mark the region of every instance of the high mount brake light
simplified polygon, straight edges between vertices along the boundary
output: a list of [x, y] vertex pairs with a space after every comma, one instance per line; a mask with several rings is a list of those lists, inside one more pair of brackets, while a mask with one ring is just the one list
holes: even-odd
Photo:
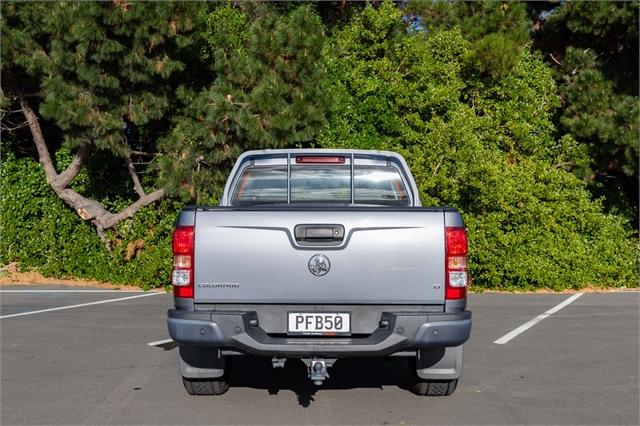
[[296, 164], [345, 164], [345, 157], [339, 156], [296, 156]]
[[466, 296], [468, 281], [467, 259], [468, 245], [466, 230], [462, 227], [447, 227], [445, 230], [445, 251], [446, 255], [445, 264], [446, 285], [445, 290], [445, 296], [446, 300], [464, 299]]
[[174, 257], [172, 276], [172, 285], [174, 289], [174, 297], [193, 298], [194, 292], [193, 273], [194, 235], [194, 226], [179, 226], [174, 230], [173, 237], [173, 241], [172, 245]]

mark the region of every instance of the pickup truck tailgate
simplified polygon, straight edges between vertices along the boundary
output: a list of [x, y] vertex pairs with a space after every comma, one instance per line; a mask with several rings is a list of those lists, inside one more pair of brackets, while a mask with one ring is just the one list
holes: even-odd
[[[444, 304], [444, 212], [440, 209], [416, 208], [382, 209], [275, 209], [265, 210], [214, 208], [198, 211], [195, 218], [194, 299], [195, 303], [234, 303], [377, 304]], [[296, 226], [319, 230], [320, 236], [327, 229], [343, 229], [343, 237], [328, 245], [320, 240], [301, 241], [296, 233]], [[324, 255], [330, 269], [322, 275], [313, 275], [309, 261], [316, 255]]]

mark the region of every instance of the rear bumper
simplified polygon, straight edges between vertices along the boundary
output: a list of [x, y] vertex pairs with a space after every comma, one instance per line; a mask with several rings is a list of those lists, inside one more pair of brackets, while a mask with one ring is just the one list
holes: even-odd
[[274, 357], [302, 357], [306, 356], [349, 357], [386, 356], [397, 352], [420, 349], [453, 347], [461, 345], [469, 338], [471, 327], [471, 312], [467, 311], [456, 313], [438, 313], [384, 312], [380, 318], [390, 324], [384, 328], [378, 328], [368, 337], [324, 337], [270, 336], [257, 323], [257, 314], [253, 311], [223, 312], [199, 312], [180, 310], [168, 310], [168, 327], [171, 338], [180, 345], [205, 346], [233, 350], [256, 355]]

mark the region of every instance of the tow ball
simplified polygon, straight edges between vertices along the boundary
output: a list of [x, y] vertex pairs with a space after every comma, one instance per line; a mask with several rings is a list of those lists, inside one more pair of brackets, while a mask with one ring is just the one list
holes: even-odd
[[308, 371], [308, 375], [315, 385], [319, 386], [323, 384], [324, 380], [329, 377], [328, 368], [332, 367], [337, 359], [325, 359], [316, 358], [312, 359], [301, 359], [307, 367]]

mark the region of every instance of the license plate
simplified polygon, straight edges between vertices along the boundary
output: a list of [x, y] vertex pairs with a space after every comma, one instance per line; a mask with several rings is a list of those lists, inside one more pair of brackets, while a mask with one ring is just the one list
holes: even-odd
[[313, 335], [336, 336], [350, 335], [350, 313], [334, 313], [316, 312], [312, 313], [296, 312], [288, 312], [288, 334], [296, 335]]

